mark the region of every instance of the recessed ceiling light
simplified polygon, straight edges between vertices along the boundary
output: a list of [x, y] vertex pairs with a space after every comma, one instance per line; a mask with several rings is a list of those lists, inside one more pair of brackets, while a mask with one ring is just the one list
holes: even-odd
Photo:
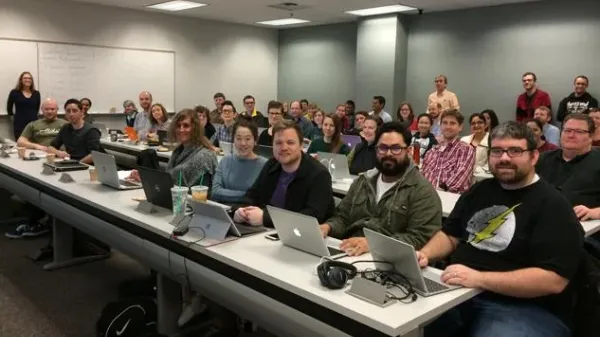
[[268, 21], [255, 22], [258, 24], [276, 26], [290, 25], [311, 22], [308, 20], [306, 20], [294, 18], [287, 18], [285, 19], [270, 20]]
[[345, 13], [353, 15], [362, 16], [368, 16], [385, 14], [390, 13], [404, 12], [408, 11], [417, 10], [417, 8], [401, 5], [391, 5], [389, 6], [377, 7], [357, 10], [347, 11]]
[[171, 11], [178, 11], [190, 9], [205, 6], [207, 5], [205, 4], [191, 1], [175, 0], [174, 1], [170, 1], [153, 5], [145, 6], [148, 8], [160, 10]]

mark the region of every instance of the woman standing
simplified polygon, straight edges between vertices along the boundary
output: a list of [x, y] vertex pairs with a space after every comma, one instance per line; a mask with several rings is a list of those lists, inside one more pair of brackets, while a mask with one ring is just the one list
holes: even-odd
[[325, 116], [324, 112], [320, 110], [318, 110], [314, 113], [313, 117], [313, 121], [312, 121], [314, 128], [313, 126], [312, 140], [323, 137], [323, 124]]
[[461, 138], [461, 141], [471, 145], [475, 150], [475, 162], [474, 173], [480, 173], [481, 171], [488, 172], [488, 160], [489, 138], [489, 132], [486, 131], [487, 125], [485, 117], [480, 113], [475, 113], [470, 116], [469, 120], [471, 127], [471, 135]]
[[400, 122], [413, 133], [418, 130], [417, 119], [416, 120], [412, 106], [408, 103], [404, 102], [399, 107], [397, 111], [397, 118], [399, 122]]
[[16, 87], [9, 94], [7, 101], [7, 112], [9, 116], [13, 116], [13, 129], [15, 140], [19, 138], [26, 125], [33, 121], [37, 120], [41, 102], [40, 94], [35, 88], [34, 80], [32, 74], [29, 72], [23, 72], [20, 76]]
[[308, 149], [308, 154], [314, 154], [318, 152], [324, 152], [348, 155], [350, 151], [350, 147], [342, 142], [341, 135], [341, 121], [337, 115], [326, 115], [323, 121], [323, 137], [312, 141]]
[[426, 153], [434, 146], [438, 144], [435, 135], [431, 131], [433, 124], [433, 119], [429, 113], [424, 113], [419, 115], [417, 119], [418, 127], [418, 131], [414, 135], [412, 139], [412, 145], [419, 146], [419, 156], [422, 163]]
[[546, 142], [543, 136], [543, 126], [542, 122], [538, 119], [532, 119], [527, 122], [527, 125], [534, 135], [536, 140], [536, 144], [537, 144], [536, 148], [540, 153], [553, 150], [558, 149], [558, 147], [552, 143]]

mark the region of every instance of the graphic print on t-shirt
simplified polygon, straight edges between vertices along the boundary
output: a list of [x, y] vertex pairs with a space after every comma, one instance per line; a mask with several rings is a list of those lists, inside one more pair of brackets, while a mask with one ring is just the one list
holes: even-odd
[[502, 205], [497, 205], [486, 208], [474, 214], [467, 224], [467, 230], [469, 234], [468, 242], [474, 247], [479, 249], [493, 252], [497, 252], [505, 250], [511, 242], [515, 233], [516, 221], [514, 210], [522, 204], [520, 203], [510, 208]]

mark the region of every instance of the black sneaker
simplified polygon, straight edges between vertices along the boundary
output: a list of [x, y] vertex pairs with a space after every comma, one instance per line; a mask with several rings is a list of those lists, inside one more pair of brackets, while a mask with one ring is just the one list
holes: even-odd
[[5, 236], [12, 239], [19, 239], [23, 237], [24, 232], [29, 231], [30, 227], [28, 224], [22, 224], [18, 226], [12, 231], [5, 233]]
[[22, 235], [24, 237], [36, 237], [44, 235], [50, 232], [50, 230], [46, 225], [42, 224], [37, 224], [32, 226], [28, 226], [27, 230], [24, 231]]

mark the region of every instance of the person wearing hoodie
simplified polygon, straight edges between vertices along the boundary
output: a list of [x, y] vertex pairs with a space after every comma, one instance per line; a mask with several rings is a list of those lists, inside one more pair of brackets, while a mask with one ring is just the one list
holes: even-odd
[[348, 161], [350, 174], [357, 175], [367, 171], [375, 167], [377, 159], [376, 154], [375, 144], [374, 142], [377, 130], [377, 120], [371, 116], [368, 116], [362, 124], [362, 129], [360, 134], [362, 142], [353, 148], [348, 156]]
[[368, 228], [410, 244], [419, 249], [441, 228], [442, 214], [441, 201], [433, 186], [420, 174], [418, 168], [411, 162], [412, 150], [410, 146], [411, 134], [400, 122], [390, 122], [383, 125], [377, 133], [375, 140], [377, 155], [376, 167], [359, 176], [351, 186], [347, 194], [338, 206], [333, 217], [329, 218], [320, 228], [324, 237], [328, 235], [343, 240], [340, 248], [351, 256], [358, 256], [370, 250], [362, 229]]
[[574, 113], [588, 113], [589, 109], [599, 107], [598, 100], [589, 94], [587, 90], [589, 84], [589, 80], [586, 76], [580, 75], [574, 79], [574, 92], [560, 102], [557, 116], [557, 120], [562, 123], [567, 115]]

